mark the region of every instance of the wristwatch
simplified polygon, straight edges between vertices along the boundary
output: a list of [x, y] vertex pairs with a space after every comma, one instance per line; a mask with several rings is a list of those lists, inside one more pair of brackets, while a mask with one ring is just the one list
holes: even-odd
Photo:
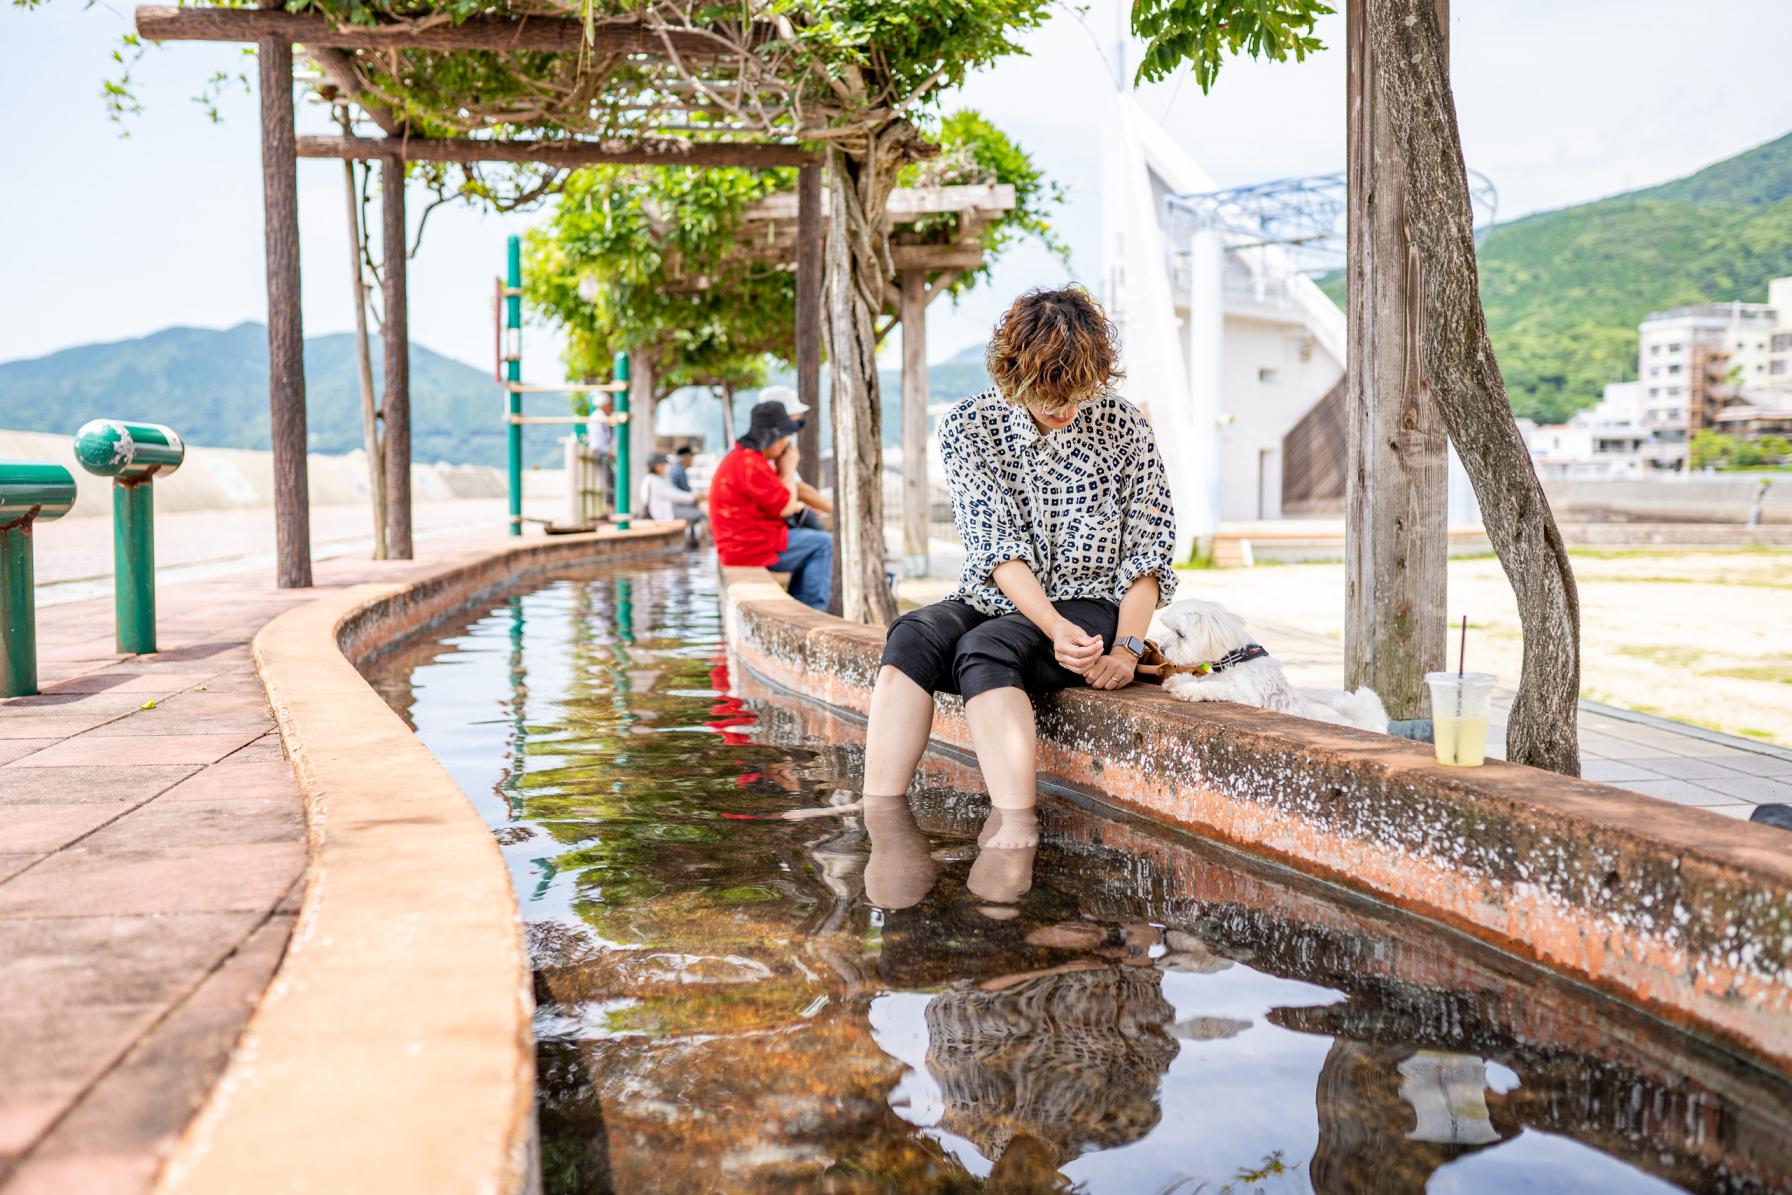
[[1127, 636], [1116, 641], [1115, 648], [1123, 649], [1134, 655], [1136, 659], [1142, 659], [1146, 649], [1143, 640], [1137, 636]]

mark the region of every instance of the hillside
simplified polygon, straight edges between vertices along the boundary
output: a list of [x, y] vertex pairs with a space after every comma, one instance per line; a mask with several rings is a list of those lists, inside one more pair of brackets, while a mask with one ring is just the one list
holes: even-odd
[[[266, 449], [269, 445], [266, 329], [260, 323], [246, 322], [225, 330], [173, 327], [139, 339], [81, 346], [35, 359], [0, 364], [0, 425], [11, 429], [68, 433], [93, 416], [126, 417], [170, 424], [197, 445]], [[504, 465], [501, 391], [487, 374], [414, 344], [411, 353], [414, 460]], [[307, 339], [305, 350], [309, 447], [316, 452], [343, 453], [362, 446], [359, 387], [353, 336], [345, 333]], [[557, 461], [553, 428], [528, 428], [526, 446], [531, 464]], [[376, 388], [382, 371], [377, 339], [373, 345]]]
[[[1486, 237], [1479, 254], [1482, 297], [1490, 333], [1517, 413], [1553, 423], [1597, 401], [1605, 383], [1636, 376], [1636, 324], [1648, 313], [1682, 305], [1732, 300], [1765, 301], [1768, 280], [1792, 273], [1792, 138], [1791, 134], [1683, 178], [1639, 191], [1497, 225]], [[1326, 290], [1342, 302], [1342, 278], [1327, 278]]]

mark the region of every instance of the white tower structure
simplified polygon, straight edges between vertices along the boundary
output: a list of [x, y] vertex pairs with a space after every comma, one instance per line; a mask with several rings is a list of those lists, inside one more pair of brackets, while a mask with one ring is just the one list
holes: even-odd
[[1128, 374], [1125, 392], [1152, 420], [1165, 458], [1178, 511], [1179, 553], [1212, 539], [1222, 522], [1280, 518], [1282, 439], [1343, 377], [1346, 329], [1344, 313], [1298, 268], [1287, 251], [1250, 230], [1249, 221], [1223, 211], [1210, 220], [1173, 197], [1215, 192], [1218, 186], [1141, 108], [1127, 89], [1117, 89], [1105, 163], [1103, 229], [1106, 305], [1120, 332]]

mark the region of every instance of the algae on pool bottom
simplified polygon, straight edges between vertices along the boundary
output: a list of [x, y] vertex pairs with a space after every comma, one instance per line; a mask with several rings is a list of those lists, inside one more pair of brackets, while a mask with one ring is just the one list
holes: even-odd
[[1419, 920], [1182, 835], [1050, 801], [1038, 852], [979, 851], [986, 808], [973, 767], [930, 755], [911, 807], [793, 823], [763, 815], [851, 799], [861, 728], [810, 703], [739, 696], [751, 679], [728, 676], [711, 562], [696, 558], [662, 566], [569, 573], [493, 602], [370, 665], [378, 682], [491, 823], [516, 882], [536, 973], [539, 1106], [550, 1192], [730, 1190], [1420, 1191], [1767, 1191], [1792, 1189], [1792, 1094], [1785, 1082], [1622, 1006]]

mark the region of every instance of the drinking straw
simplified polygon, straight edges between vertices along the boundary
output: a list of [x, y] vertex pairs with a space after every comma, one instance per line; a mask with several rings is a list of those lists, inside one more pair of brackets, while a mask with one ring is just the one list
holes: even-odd
[[[1463, 712], [1465, 672], [1466, 635], [1468, 619], [1466, 615], [1462, 618], [1459, 649], [1459, 681], [1456, 702], [1456, 716], [1460, 720]], [[1457, 762], [1460, 762], [1460, 721], [1458, 725], [1458, 737], [1456, 747]]]

